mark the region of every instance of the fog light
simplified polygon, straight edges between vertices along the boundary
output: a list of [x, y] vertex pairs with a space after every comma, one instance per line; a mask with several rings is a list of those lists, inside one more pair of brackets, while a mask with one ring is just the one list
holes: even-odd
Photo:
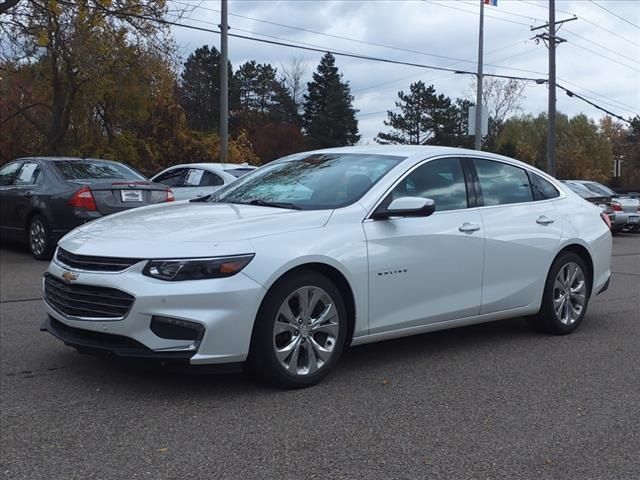
[[200, 341], [203, 337], [205, 329], [203, 325], [198, 323], [174, 318], [157, 316], [152, 316], [150, 328], [152, 332], [159, 337], [164, 339]]

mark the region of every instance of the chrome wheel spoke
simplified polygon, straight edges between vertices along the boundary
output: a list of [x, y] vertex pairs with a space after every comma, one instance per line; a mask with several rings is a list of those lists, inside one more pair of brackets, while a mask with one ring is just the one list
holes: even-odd
[[331, 349], [326, 348], [322, 346], [312, 337], [309, 342], [318, 358], [322, 361], [323, 365], [327, 361], [328, 361], [332, 354], [333, 344], [331, 345]]
[[586, 295], [587, 291], [587, 286], [584, 273], [580, 266], [574, 262], [570, 262], [563, 266], [559, 272], [554, 282], [553, 299], [553, 306], [556, 316], [560, 322], [566, 325], [572, 324], [578, 320], [583, 312], [587, 299]]
[[316, 286], [304, 286], [291, 293], [283, 302], [278, 311], [273, 328], [273, 343], [277, 360], [285, 370], [294, 375], [307, 375], [312, 374], [322, 368], [330, 359], [333, 354], [340, 329], [339, 325], [340, 319], [333, 300], [323, 289]]

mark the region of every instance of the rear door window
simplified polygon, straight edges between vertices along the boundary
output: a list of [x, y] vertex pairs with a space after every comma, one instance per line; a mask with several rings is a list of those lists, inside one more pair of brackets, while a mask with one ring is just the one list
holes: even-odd
[[474, 159], [474, 163], [477, 173], [482, 194], [483, 202], [484, 206], [490, 206], [511, 204], [529, 202], [533, 201], [533, 193], [527, 173], [524, 169], [508, 164], [496, 161], [483, 159]]
[[19, 172], [16, 178], [15, 183], [16, 186], [29, 186], [38, 184], [42, 176], [42, 171], [41, 167], [38, 163], [34, 162], [25, 162]]
[[224, 180], [218, 175], [212, 172], [208, 171], [203, 171], [203, 174], [199, 184], [200, 187], [220, 186], [224, 185]]

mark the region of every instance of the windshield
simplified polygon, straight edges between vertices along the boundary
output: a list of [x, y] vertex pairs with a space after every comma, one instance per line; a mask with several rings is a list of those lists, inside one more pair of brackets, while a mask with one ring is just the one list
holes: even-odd
[[596, 195], [585, 187], [580, 184], [566, 183], [566, 184], [571, 190], [579, 195], [583, 198], [592, 198], [596, 197]]
[[147, 180], [142, 175], [130, 168], [122, 164], [115, 162], [100, 160], [66, 160], [62, 161], [57, 161], [53, 162], [56, 167], [66, 180], [81, 180], [102, 179], [109, 180], [114, 179], [137, 180]]
[[358, 200], [383, 176], [404, 159], [404, 157], [380, 155], [336, 153], [305, 154], [288, 157], [263, 167], [220, 190], [210, 198], [211, 202], [250, 204], [298, 209], [332, 209], [348, 205]]
[[247, 174], [256, 169], [254, 168], [237, 168], [233, 169], [228, 169], [224, 170], [225, 172], [230, 174], [237, 178], [238, 178]]
[[585, 183], [584, 185], [590, 190], [595, 193], [602, 196], [615, 196], [618, 194], [617, 193], [605, 186], [598, 183]]

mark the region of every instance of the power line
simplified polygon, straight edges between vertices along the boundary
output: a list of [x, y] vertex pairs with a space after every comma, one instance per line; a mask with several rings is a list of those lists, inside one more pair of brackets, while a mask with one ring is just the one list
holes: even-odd
[[561, 85], [557, 84], [557, 87], [563, 90], [570, 97], [576, 97], [589, 104], [595, 108], [604, 112], [611, 116], [616, 118], [621, 121], [631, 124], [632, 122], [619, 115], [615, 114], [608, 110], [591, 101], [576, 93], [566, 88]]
[[[432, 0], [420, 0], [426, 3], [428, 3], [432, 5], [436, 5], [440, 7], [447, 8], [463, 12], [470, 14], [477, 15], [477, 12], [463, 9], [449, 5], [442, 4]], [[491, 18], [505, 22], [529, 27], [531, 25], [526, 23], [495, 16], [489, 14], [485, 14], [486, 17]]]
[[591, 40], [575, 33], [566, 28], [565, 27], [564, 32], [581, 39], [598, 47], [613, 53], [621, 57], [636, 63], [639, 62], [637, 58], [633, 58], [623, 55], [617, 51], [613, 49], [607, 47], [597, 42]]
[[619, 15], [605, 7], [601, 5], [597, 2], [593, 0], [589, 0], [591, 3], [597, 6], [601, 9], [607, 12], [613, 16], [631, 25], [636, 28], [640, 29], [640, 26], [637, 25], [633, 23], [627, 19]]
[[[630, 43], [635, 46], [640, 46], [640, 43], [636, 42], [625, 37], [616, 32], [606, 28], [591, 20], [587, 18], [582, 15], [577, 15], [573, 12], [565, 10], [556, 9], [556, 11], [576, 16], [581, 20], [597, 28], [625, 41]], [[518, 0], [522, 3], [543, 9], [548, 10], [548, 7], [544, 5], [540, 5], [526, 0]]]
[[579, 48], [592, 54], [608, 60], [612, 62], [620, 65], [635, 71], [640, 72], [640, 69], [635, 67], [619, 61], [610, 57], [594, 51], [594, 50], [588, 48], [574, 42], [567, 42], [567, 45], [573, 46]]
[[[472, 71], [457, 70], [449, 68], [390, 59], [337, 51], [329, 49], [322, 49], [297, 45], [289, 43], [229, 33], [228, 35], [240, 39], [279, 46], [317, 52], [318, 53], [331, 53], [333, 55], [391, 64], [410, 66], [427, 69], [443, 71], [459, 74], [475, 75], [476, 73]], [[218, 30], [211, 29], [158, 18], [150, 17], [130, 12], [121, 12], [112, 10], [99, 6], [91, 6], [91, 8], [97, 9], [104, 13], [118, 17], [130, 17], [153, 22], [165, 25], [178, 27], [218, 34], [222, 33]], [[489, 77], [529, 81], [537, 82], [535, 84], [544, 84], [548, 82], [545, 78], [536, 78], [498, 74], [484, 74]], [[570, 96], [574, 96], [599, 109], [618, 118], [623, 118], [616, 115], [575, 93], [572, 91]], [[60, 0], [60, 4], [66, 4], [72, 6], [77, 6], [77, 4]], [[564, 87], [561, 88], [566, 91]]]

